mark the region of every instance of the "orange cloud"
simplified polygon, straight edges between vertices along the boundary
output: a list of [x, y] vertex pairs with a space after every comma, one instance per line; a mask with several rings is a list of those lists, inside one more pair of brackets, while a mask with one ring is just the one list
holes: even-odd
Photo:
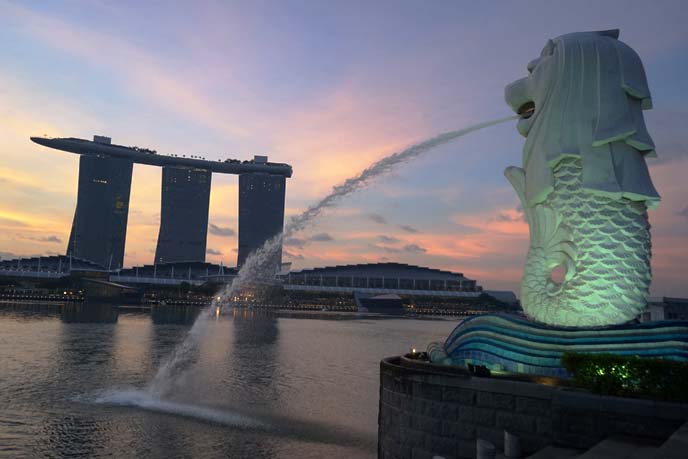
[[528, 223], [523, 219], [523, 214], [514, 209], [499, 209], [492, 210], [488, 213], [483, 213], [471, 215], [461, 214], [453, 217], [453, 221], [461, 225], [475, 229], [482, 232], [513, 235], [529, 235]]

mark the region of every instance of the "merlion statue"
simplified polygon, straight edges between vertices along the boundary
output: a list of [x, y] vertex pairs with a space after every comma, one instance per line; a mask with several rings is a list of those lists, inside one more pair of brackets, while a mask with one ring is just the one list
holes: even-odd
[[[642, 110], [651, 108], [651, 99], [641, 59], [629, 46], [618, 40], [618, 30], [598, 32], [572, 33], [548, 41], [539, 57], [528, 64], [528, 76], [507, 86], [505, 91], [506, 101], [519, 114], [518, 131], [526, 138], [523, 154], [523, 167], [510, 167], [504, 172], [521, 200], [530, 228], [530, 246], [522, 283], [521, 300], [526, 315], [535, 321], [551, 325], [585, 327], [619, 324], [633, 320], [645, 307], [651, 278], [650, 259], [651, 244], [647, 210], [658, 206], [660, 198], [651, 181], [645, 158], [655, 156], [653, 141], [646, 130]], [[559, 266], [564, 272], [563, 279], [553, 280], [552, 271]]]

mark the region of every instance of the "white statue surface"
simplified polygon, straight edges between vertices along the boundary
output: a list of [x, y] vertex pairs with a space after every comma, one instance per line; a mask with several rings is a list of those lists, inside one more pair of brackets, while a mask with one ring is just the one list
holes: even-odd
[[[645, 307], [651, 279], [650, 258], [651, 245], [647, 209], [657, 207], [660, 198], [651, 181], [645, 158], [655, 156], [653, 141], [646, 130], [642, 110], [651, 108], [652, 104], [643, 66], [639, 57], [629, 46], [618, 40], [618, 30], [599, 32], [570, 33], [548, 41], [539, 57], [528, 64], [529, 75], [507, 86], [505, 92], [507, 103], [521, 115], [517, 130], [526, 138], [523, 154], [523, 167], [508, 167], [505, 173], [521, 200], [530, 228], [530, 246], [522, 283], [521, 300], [526, 315], [534, 321], [557, 326], [589, 327], [619, 324], [635, 319]], [[551, 272], [558, 267], [564, 271], [563, 278], [554, 280]]]

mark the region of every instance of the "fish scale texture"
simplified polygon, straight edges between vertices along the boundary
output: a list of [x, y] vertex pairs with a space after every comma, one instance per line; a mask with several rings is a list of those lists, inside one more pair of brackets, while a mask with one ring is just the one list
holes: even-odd
[[[531, 242], [522, 287], [523, 304], [526, 314], [534, 320], [554, 325], [586, 327], [625, 323], [636, 318], [645, 307], [651, 279], [650, 257], [651, 253], [650, 227], [645, 204], [623, 198], [615, 199], [590, 192], [582, 187], [582, 168], [580, 158], [568, 158], [559, 162], [554, 171], [554, 188], [545, 202], [527, 210], [531, 230]], [[560, 264], [567, 267], [568, 273], [565, 280], [559, 284], [551, 280], [551, 269]]]

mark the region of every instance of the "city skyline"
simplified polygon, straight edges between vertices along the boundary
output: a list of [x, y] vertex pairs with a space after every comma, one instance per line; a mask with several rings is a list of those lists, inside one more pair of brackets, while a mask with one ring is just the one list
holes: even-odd
[[[688, 186], [680, 179], [688, 173], [684, 72], [688, 55], [688, 31], [664, 25], [688, 20], [679, 2], [653, 5], [583, 2], [570, 6], [571, 17], [560, 18], [561, 2], [533, 3], [526, 12], [516, 2], [498, 6], [505, 11], [491, 22], [481, 23], [480, 17], [492, 17], [497, 5], [463, 8], [446, 2], [422, 7], [412, 2], [382, 3], [369, 8], [369, 16], [357, 17], [355, 7], [295, 3], [189, 7], [187, 13], [125, 3], [113, 6], [92, 2], [75, 2], [61, 13], [51, 4], [1, 2], [5, 57], [0, 78], [5, 98], [1, 175], [6, 191], [0, 205], [1, 256], [65, 253], [76, 200], [78, 158], [31, 144], [30, 135], [90, 137], [95, 134], [111, 136], [114, 143], [145, 146], [165, 153], [200, 154], [212, 160], [233, 157], [244, 160], [261, 153], [295, 168], [286, 193], [286, 219], [376, 159], [437, 133], [510, 114], [503, 100], [503, 85], [526, 74], [524, 65], [548, 38], [579, 29], [621, 28], [621, 39], [635, 48], [645, 63], [655, 108], [646, 114], [649, 131], [657, 145], [658, 158], [647, 161], [663, 203], [650, 213], [653, 241], [653, 295], [688, 296], [683, 265], [688, 254]], [[519, 160], [523, 143], [513, 123], [502, 124], [458, 140], [400, 168], [330, 211], [311, 229], [285, 242], [285, 259], [300, 268], [380, 261], [397, 261], [462, 272], [489, 288], [517, 290], [528, 244], [528, 228], [502, 169]], [[140, 166], [134, 169], [124, 266], [151, 263], [155, 251], [160, 213], [160, 168]], [[211, 194], [207, 260], [232, 264], [237, 255], [238, 178], [215, 177]], [[529, 21], [532, 10], [543, 14], [548, 21]], [[144, 28], [144, 20], [155, 12], [159, 21]], [[529, 34], [518, 34], [525, 23]]]

